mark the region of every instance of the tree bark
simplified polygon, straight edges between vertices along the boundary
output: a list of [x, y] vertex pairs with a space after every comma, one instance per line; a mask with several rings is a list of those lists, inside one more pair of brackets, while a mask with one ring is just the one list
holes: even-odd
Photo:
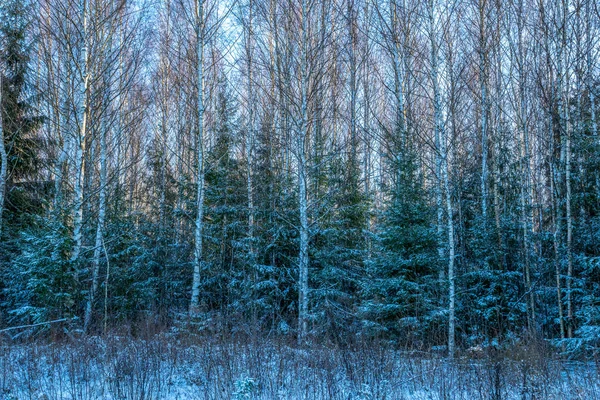
[[481, 207], [483, 227], [485, 238], [487, 241], [487, 214], [488, 192], [487, 188], [488, 170], [488, 116], [489, 112], [488, 99], [488, 63], [486, 19], [486, 0], [480, 0], [479, 7], [479, 72], [481, 111], [481, 142], [482, 150], [481, 173]]
[[204, 22], [204, 0], [196, 0], [196, 22], [195, 26], [197, 66], [196, 67], [197, 101], [196, 109], [197, 121], [197, 171], [196, 175], [197, 181], [197, 189], [196, 204], [197, 214], [195, 219], [193, 272], [192, 293], [190, 304], [190, 317], [199, 314], [202, 253], [203, 249], [202, 244], [204, 210], [205, 184], [204, 155], [204, 115], [205, 111], [204, 100]]
[[307, 0], [302, 0], [301, 5], [301, 32], [300, 55], [300, 109], [299, 128], [297, 140], [298, 181], [299, 195], [300, 236], [299, 251], [299, 288], [298, 341], [301, 342], [305, 339], [308, 329], [308, 291], [309, 291], [308, 280], [309, 252], [308, 254], [309, 242], [308, 207], [307, 180], [307, 170], [306, 143], [308, 131], [308, 43], [308, 7]]
[[248, 218], [248, 233], [250, 262], [252, 267], [256, 261], [255, 259], [254, 238], [254, 203], [253, 164], [254, 160], [253, 156], [253, 152], [255, 132], [254, 109], [256, 105], [254, 99], [253, 54], [252, 44], [253, 34], [253, 0], [249, 0], [248, 23], [247, 29], [246, 48], [248, 85], [247, 89], [248, 115], [248, 120], [245, 144], [247, 169], [247, 196]]
[[4, 112], [2, 91], [3, 93], [3, 78], [4, 70], [0, 67], [0, 164], [0, 233], [0, 240], [1, 240], [3, 221], [3, 213], [5, 204], [6, 184], [7, 181], [8, 161], [7, 153], [5, 143], [5, 137], [3, 127], [3, 120]]
[[[433, 89], [434, 127], [436, 144], [440, 146], [436, 150], [441, 176], [440, 183], [443, 187], [443, 191], [445, 194], [445, 205], [447, 216], [448, 260], [448, 302], [448, 310], [449, 314], [448, 321], [448, 357], [453, 360], [455, 353], [455, 305], [456, 299], [454, 262], [455, 258], [454, 228], [453, 219], [453, 208], [452, 204], [448, 168], [448, 154], [445, 134], [444, 133], [441, 98], [439, 79], [439, 63], [437, 29], [435, 25], [435, 20], [437, 11], [434, 2], [436, 0], [430, 0], [429, 7], [429, 32], [431, 44], [431, 78]], [[443, 192], [440, 188], [438, 193]]]
[[[91, 82], [89, 69], [90, 54], [88, 32], [88, 17], [87, 0], [83, 0], [80, 9], [83, 24], [82, 35], [83, 44], [82, 45], [80, 65], [80, 74], [82, 81], [82, 89], [80, 94], [78, 116], [79, 131], [76, 139], [75, 164], [75, 183], [74, 187], [75, 197], [73, 212], [73, 239], [74, 243], [71, 255], [71, 261], [77, 263], [79, 258], [83, 242], [83, 216], [84, 196], [85, 162], [86, 148], [88, 139], [87, 134], [89, 114], [89, 102], [91, 86]], [[78, 275], [77, 268], [75, 273]]]
[[98, 207], [98, 216], [96, 229], [95, 244], [92, 265], [92, 281], [88, 300], [87, 301], [84, 319], [84, 332], [88, 331], [92, 318], [93, 305], [98, 288], [99, 280], [100, 260], [103, 248], [103, 237], [106, 215], [107, 179], [107, 137], [106, 127], [103, 127], [101, 134], [100, 151], [100, 181]]

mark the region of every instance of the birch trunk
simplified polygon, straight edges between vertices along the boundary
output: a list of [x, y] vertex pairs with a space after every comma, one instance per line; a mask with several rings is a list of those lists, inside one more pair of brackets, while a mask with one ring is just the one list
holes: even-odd
[[0, 240], [2, 234], [3, 218], [2, 220], [3, 214], [5, 201], [6, 185], [7, 179], [7, 175], [8, 167], [7, 169], [8, 160], [6, 148], [5, 144], [5, 140], [3, 126], [3, 113], [4, 115], [3, 106], [3, 75], [4, 71], [0, 68], [0, 164], [0, 233]]
[[[499, 183], [501, 179], [500, 168], [500, 142], [503, 138], [504, 129], [505, 123], [501, 104], [503, 99], [502, 95], [503, 89], [502, 59], [501, 40], [501, 23], [500, 18], [497, 18], [495, 37], [495, 49], [494, 60], [496, 71], [496, 83], [495, 90], [496, 94], [494, 108], [494, 127], [496, 134], [494, 142], [494, 163], [493, 182], [494, 212], [498, 249], [503, 249], [503, 245], [501, 223], [501, 217]], [[501, 15], [501, 3], [497, 0], [495, 7], [496, 15]], [[502, 256], [502, 265], [505, 266], [506, 255]]]
[[[557, 299], [558, 316], [561, 339], [565, 339], [565, 324], [563, 310], [563, 300], [561, 276], [561, 228], [562, 213], [558, 198], [560, 197], [559, 187], [556, 185], [559, 180], [559, 174], [553, 153], [551, 160], [548, 164], [548, 173], [550, 180], [551, 216], [553, 231], [553, 241], [556, 293]], [[554, 106], [560, 98], [560, 92], [552, 74], [554, 69], [550, 44], [550, 34], [546, 17], [546, 11], [542, 3], [540, 3], [540, 23], [543, 28], [546, 69], [550, 75], [550, 109], [547, 116], [547, 129], [550, 145], [551, 152], [553, 152], [556, 146], [555, 133], [554, 112], [555, 114]], [[559, 78], [562, 60], [559, 53], [558, 64]], [[560, 103], [558, 112], [560, 113]]]
[[[70, 139], [70, 135], [63, 135], [62, 132], [63, 127], [67, 132], [69, 129], [68, 119], [61, 110], [61, 106], [66, 108], [66, 99], [63, 99], [62, 91], [64, 83], [60, 82], [57, 86], [56, 93], [54, 99], [53, 109], [55, 125], [55, 133], [57, 138], [62, 138], [61, 152], [59, 157], [54, 166], [54, 191], [53, 208], [56, 212], [61, 207], [63, 198], [63, 184], [65, 168], [68, 159]], [[60, 67], [57, 69], [60, 74]]]
[[[585, 23], [586, 27], [586, 39], [588, 45], [586, 51], [586, 66], [587, 72], [586, 81], [588, 94], [588, 98], [590, 105], [591, 133], [595, 141], [598, 143], [598, 126], [596, 114], [596, 96], [594, 84], [594, 76], [593, 72], [595, 67], [594, 62], [598, 57], [594, 58], [592, 54], [594, 50], [594, 37], [591, 30], [591, 14], [590, 5], [591, 1], [586, 1], [586, 19]], [[596, 170], [595, 177], [596, 189], [598, 194], [600, 194], [600, 172]]]
[[253, 149], [255, 125], [254, 118], [254, 111], [255, 103], [254, 99], [253, 68], [252, 32], [253, 24], [253, 1], [249, 0], [249, 10], [246, 47], [247, 58], [248, 92], [248, 123], [245, 146], [247, 167], [247, 187], [248, 227], [248, 232], [250, 259], [252, 266], [255, 262], [254, 245], [254, 212], [253, 179]]
[[[437, 34], [437, 30], [435, 24], [436, 9], [434, 3], [435, 0], [431, 0], [429, 6], [429, 32], [431, 44], [431, 78], [433, 89], [434, 123], [435, 137], [436, 143], [440, 146], [436, 149], [438, 159], [436, 165], [439, 165], [441, 176], [440, 183], [443, 184], [443, 191], [445, 194], [445, 205], [447, 216], [448, 260], [448, 270], [449, 300], [448, 309], [449, 313], [448, 328], [448, 356], [450, 359], [454, 358], [455, 350], [455, 275], [454, 271], [455, 251], [454, 235], [453, 212], [448, 170], [448, 154], [445, 135], [444, 133], [441, 98], [439, 80], [439, 68]], [[441, 196], [442, 188], [438, 189], [438, 196]]]
[[98, 208], [99, 209], [96, 230], [95, 243], [92, 267], [92, 282], [88, 300], [86, 306], [84, 321], [84, 332], [88, 331], [91, 322], [92, 316], [93, 305], [98, 288], [99, 280], [100, 260], [103, 248], [103, 236], [106, 214], [106, 201], [107, 179], [107, 137], [106, 127], [103, 127], [101, 135], [100, 150], [100, 182]]
[[[398, 7], [395, 0], [390, 2], [391, 25], [390, 24], [393, 41], [391, 48], [394, 73], [394, 91], [396, 111], [396, 130], [394, 139], [397, 143], [395, 158], [397, 164], [395, 170], [398, 175], [400, 172], [400, 165], [402, 154], [397, 150], [403, 149], [405, 140], [405, 134], [406, 126], [405, 122], [404, 87], [404, 76], [402, 54], [402, 50], [399, 35]], [[400, 181], [399, 176], [394, 177], [397, 185]], [[396, 186], [396, 190], [400, 189]]]
[[308, 252], [309, 242], [308, 207], [306, 164], [306, 143], [308, 131], [308, 65], [307, 61], [308, 41], [308, 9], [307, 0], [302, 0], [301, 9], [301, 27], [300, 72], [300, 97], [301, 95], [299, 129], [297, 141], [298, 175], [299, 198], [300, 234], [299, 257], [299, 302], [298, 341], [301, 342], [305, 339], [308, 329], [308, 274], [309, 256]]
[[[484, 235], [487, 236], [487, 208], [488, 196], [487, 187], [488, 165], [488, 90], [487, 82], [488, 68], [486, 37], [486, 4], [486, 0], [481, 0], [479, 6], [479, 26], [480, 30], [479, 35], [479, 72], [481, 104], [481, 142], [482, 150], [481, 173], [481, 208], [482, 214]], [[484, 263], [487, 265], [487, 261]]]
[[573, 316], [572, 293], [572, 278], [573, 268], [572, 245], [572, 208], [571, 201], [572, 199], [571, 186], [571, 118], [569, 108], [569, 87], [570, 85], [567, 46], [567, 24], [569, 9], [569, 0], [563, 0], [560, 9], [561, 26], [560, 31], [560, 44], [558, 65], [559, 71], [559, 108], [561, 123], [562, 149], [565, 159], [565, 172], [566, 200], [565, 209], [566, 215], [567, 241], [566, 245], [567, 269], [566, 289], [567, 299], [567, 337], [572, 338], [573, 331], [572, 320]]
[[[445, 256], [444, 245], [444, 223], [443, 219], [444, 211], [443, 198], [444, 182], [442, 172], [443, 155], [441, 151], [442, 144], [439, 130], [440, 126], [441, 111], [439, 102], [438, 65], [438, 54], [436, 33], [434, 31], [434, 0], [430, 0], [431, 4], [431, 8], [429, 18], [431, 42], [431, 62], [432, 64], [431, 77], [434, 93], [434, 136], [436, 156], [435, 163], [437, 183], [436, 190], [437, 229], [438, 250], [438, 257], [441, 262]], [[443, 268], [440, 268], [439, 279], [443, 282], [445, 273]]]
[[165, 36], [164, 41], [160, 50], [160, 69], [161, 73], [160, 80], [160, 121], [160, 147], [161, 145], [160, 155], [159, 216], [159, 230], [158, 237], [161, 243], [166, 240], [165, 233], [167, 224], [166, 217], [167, 173], [168, 130], [168, 120], [170, 113], [170, 101], [172, 98], [170, 92], [172, 88], [170, 85], [171, 61], [168, 53], [171, 46], [171, 38], [170, 34], [171, 30], [170, 24], [171, 18], [171, 4], [167, 2]]
[[55, 178], [54, 187], [55, 194], [53, 202], [53, 209], [57, 211], [62, 203], [62, 188], [64, 176], [63, 172], [67, 158], [69, 149], [68, 142], [68, 138], [64, 137], [61, 152], [59, 157], [55, 164], [54, 171]]
[[[526, 119], [527, 100], [525, 92], [525, 73], [523, 70], [523, 61], [518, 62], [518, 81], [519, 105], [517, 117], [519, 128], [521, 135], [521, 181], [520, 194], [522, 218], [522, 227], [523, 241], [525, 269], [525, 282], [528, 295], [528, 322], [529, 328], [532, 333], [535, 328], [536, 313], [535, 308], [535, 298], [531, 281], [531, 257], [532, 253], [531, 242], [531, 230], [533, 222], [530, 213], [532, 209], [530, 191], [531, 182], [529, 134]], [[523, 5], [521, 1], [519, 4], [517, 53], [520, 60], [524, 60], [523, 29], [522, 9]]]
[[82, 89], [80, 95], [79, 116], [78, 120], [79, 130], [76, 142], [75, 161], [75, 183], [74, 187], [75, 197], [73, 212], [73, 238], [74, 244], [71, 256], [71, 261], [76, 263], [79, 259], [83, 241], [83, 216], [84, 194], [85, 164], [84, 158], [86, 154], [87, 134], [87, 128], [89, 116], [90, 79], [89, 66], [89, 58], [88, 17], [87, 0], [83, 0], [81, 6], [81, 16], [83, 21], [82, 38], [83, 42], [81, 54], [80, 67], [80, 72], [82, 80]]
[[357, 73], [356, 50], [357, 43], [356, 26], [357, 23], [356, 16], [352, 2], [348, 1], [347, 5], [348, 19], [348, 34], [350, 39], [349, 50], [350, 95], [350, 154], [351, 160], [350, 164], [353, 168], [357, 166], [357, 156], [356, 154], [358, 149], [357, 138], [357, 96], [358, 92], [357, 87]]
[[[362, 28], [365, 33], [365, 37], [363, 47], [363, 56], [365, 61], [363, 63], [363, 75], [362, 86], [364, 106], [363, 111], [364, 153], [365, 196], [368, 199], [366, 217], [366, 228], [369, 233], [373, 232], [372, 213], [371, 190], [372, 157], [371, 152], [371, 94], [369, 86], [371, 84], [370, 73], [370, 46], [369, 39], [371, 35], [370, 30], [371, 21], [370, 18], [370, 0], [366, 0], [364, 6], [364, 25]], [[366, 237], [367, 259], [371, 259], [372, 255], [373, 247], [372, 239], [370, 233]]]
[[197, 194], [196, 203], [197, 213], [195, 221], [195, 230], [194, 237], [195, 245], [194, 249], [192, 293], [190, 305], [190, 315], [193, 316], [197, 315], [199, 311], [199, 306], [202, 253], [202, 241], [204, 210], [204, 201], [205, 193], [204, 182], [205, 178], [204, 161], [204, 71], [203, 65], [204, 59], [204, 0], [196, 0], [196, 24], [195, 28], [197, 64], [196, 66], [197, 82], [197, 128], [198, 132], [197, 149]]
[[[559, 234], [561, 229], [560, 224], [560, 219], [558, 213], [558, 204], [555, 187], [556, 174], [554, 165], [552, 163], [550, 174], [550, 188], [552, 199], [552, 222], [554, 227], [553, 238], [553, 247], [555, 259], [554, 261], [555, 269], [555, 278], [557, 293], [557, 304], [561, 339], [565, 339], [565, 325], [563, 309], [561, 275], [560, 260], [560, 247]], [[552, 128], [550, 128], [550, 132], [552, 133]]]
[[567, 289], [567, 338], [573, 338], [573, 313], [572, 290], [573, 268], [572, 242], [573, 234], [572, 209], [571, 167], [571, 133], [569, 112], [566, 111], [567, 115], [566, 120], [566, 158], [565, 162], [566, 200], [567, 247]]
[[455, 274], [454, 270], [455, 252], [454, 233], [453, 214], [453, 210], [448, 172], [447, 152], [444, 148], [444, 152], [446, 160], [442, 163], [442, 175], [444, 182], [444, 186], [446, 197], [446, 205], [448, 217], [448, 246], [449, 250], [448, 267], [449, 295], [449, 321], [448, 346], [449, 358], [454, 358], [455, 350]]

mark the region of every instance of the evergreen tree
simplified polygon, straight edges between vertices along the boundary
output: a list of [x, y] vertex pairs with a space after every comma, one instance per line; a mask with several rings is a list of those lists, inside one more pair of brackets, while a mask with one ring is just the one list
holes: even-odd
[[74, 317], [79, 314], [79, 304], [83, 298], [77, 296], [79, 285], [67, 259], [70, 242], [68, 232], [65, 226], [41, 217], [34, 217], [33, 222], [20, 233], [18, 240], [18, 248], [10, 255], [11, 260], [2, 271], [2, 278], [4, 283], [2, 307], [7, 311], [7, 320], [13, 324], [46, 322], [53, 319]]
[[31, 8], [26, 0], [7, 0], [0, 8], [1, 19], [0, 24], [0, 61], [2, 77], [2, 103], [0, 107], [5, 144], [8, 158], [8, 171], [6, 193], [6, 213], [3, 218], [14, 228], [9, 230], [14, 232], [16, 226], [26, 224], [28, 215], [42, 212], [43, 203], [40, 198], [43, 197], [46, 186], [44, 182], [40, 182], [37, 174], [42, 165], [41, 139], [36, 133], [43, 119], [34, 113], [32, 92], [28, 86], [29, 61], [31, 52], [28, 31], [31, 19], [30, 14]]
[[314, 270], [313, 312], [316, 324], [322, 332], [340, 338], [344, 333], [355, 329], [355, 319], [360, 280], [364, 273], [364, 260], [366, 256], [366, 242], [365, 238], [368, 204], [367, 199], [361, 188], [361, 173], [355, 146], [351, 146], [349, 150], [329, 162], [328, 168], [321, 167], [321, 174], [328, 177], [314, 175], [314, 179], [329, 183], [329, 196], [321, 199], [321, 212], [326, 215], [314, 236], [311, 257]]
[[[580, 134], [576, 138], [575, 147], [588, 156], [578, 159], [574, 170], [578, 172], [574, 180], [575, 204], [574, 209], [579, 210], [576, 220], [576, 229], [578, 233], [575, 245], [576, 254], [575, 258], [576, 272], [577, 279], [573, 281], [576, 303], [576, 339], [570, 343], [570, 349], [581, 354], [596, 354], [600, 349], [600, 181], [597, 176], [600, 169], [600, 142], [594, 134], [600, 120], [599, 116], [592, 112], [591, 103], [587, 101], [582, 104], [581, 117], [583, 121]], [[591, 84], [589, 90], [596, 91], [600, 90], [600, 86], [597, 82]], [[595, 116], [597, 121], [592, 120]]]
[[371, 332], [403, 344], [409, 345], [423, 342], [433, 330], [443, 323], [441, 296], [443, 285], [438, 279], [439, 268], [436, 251], [437, 241], [435, 229], [432, 223], [433, 211], [426, 197], [427, 192], [419, 175], [414, 154], [407, 154], [398, 158], [394, 168], [396, 179], [390, 190], [388, 203], [380, 218], [376, 239], [376, 253], [368, 263], [367, 275], [363, 284], [363, 299], [361, 309], [361, 314], [367, 327]]
[[206, 165], [205, 232], [208, 265], [204, 274], [205, 278], [202, 283], [203, 291], [209, 294], [210, 309], [215, 310], [239, 312], [247, 310], [252, 278], [248, 274], [249, 270], [245, 262], [243, 241], [245, 237], [247, 218], [245, 183], [243, 167], [234, 155], [239, 132], [236, 122], [236, 107], [225, 77], [221, 76], [218, 83], [214, 126], [215, 140], [213, 147], [208, 151]]
[[[520, 188], [516, 184], [519, 180], [519, 165], [511, 162], [506, 148], [500, 145], [492, 162], [498, 163], [497, 176], [493, 176], [504, 205], [503, 211], [492, 210], [503, 213], [498, 217], [499, 225], [492, 223], [492, 219], [483, 220], [480, 211], [480, 205], [472, 199], [477, 198], [477, 183], [473, 180], [462, 182], [461, 186], [462, 232], [461, 242], [464, 249], [463, 267], [459, 283], [464, 289], [461, 302], [457, 308], [458, 321], [461, 321], [462, 340], [468, 346], [499, 344], [520, 334], [523, 326], [526, 322], [528, 297], [524, 296], [525, 251], [523, 242], [522, 207], [520, 200]], [[467, 175], [475, 178], [478, 166], [468, 165], [473, 168]], [[535, 263], [533, 257], [529, 253], [530, 263]]]
[[[0, 288], [3, 292], [2, 301], [16, 315], [21, 313], [28, 314], [27, 304], [23, 303], [17, 305], [13, 300], [21, 302], [33, 296], [38, 296], [35, 301], [40, 308], [45, 303], [44, 292], [58, 288], [47, 289], [51, 282], [58, 283], [52, 268], [63, 268], [52, 261], [60, 252], [61, 244], [55, 241], [60, 235], [61, 230], [55, 227], [54, 231], [49, 228], [47, 224], [36, 217], [44, 211], [44, 201], [49, 195], [48, 185], [40, 180], [38, 173], [42, 165], [41, 138], [36, 134], [43, 119], [34, 112], [32, 91], [29, 86], [28, 78], [30, 54], [31, 53], [29, 31], [31, 19], [31, 7], [26, 0], [9, 0], [0, 4], [0, 80], [1, 90], [0, 116], [7, 159], [5, 188], [4, 209], [0, 217], [3, 221], [0, 242], [0, 263], [2, 274]], [[43, 274], [45, 279], [32, 274], [31, 278], [23, 272], [23, 263], [27, 259], [26, 266]], [[20, 294], [16, 291], [17, 287], [26, 290]], [[39, 319], [43, 313], [33, 312]], [[11, 293], [16, 296], [11, 299]], [[50, 270], [44, 271], [47, 266]]]
[[285, 334], [290, 333], [290, 326], [296, 316], [297, 302], [296, 282], [294, 278], [296, 266], [293, 261], [298, 251], [297, 241], [298, 237], [296, 228], [289, 222], [296, 218], [296, 208], [297, 200], [290, 189], [293, 185], [292, 176], [285, 173], [283, 164], [284, 150], [280, 139], [276, 134], [278, 130], [272, 114], [264, 116], [256, 137], [255, 194], [256, 218], [257, 256], [252, 299], [253, 316], [262, 327], [275, 330]]

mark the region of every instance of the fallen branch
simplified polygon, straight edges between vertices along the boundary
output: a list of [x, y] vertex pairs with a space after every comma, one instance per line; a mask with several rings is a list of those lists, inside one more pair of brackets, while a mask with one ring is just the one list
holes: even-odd
[[0, 333], [6, 332], [12, 330], [28, 328], [44, 325], [67, 321], [73, 319], [71, 318], [61, 318], [63, 319], [59, 319], [51, 321], [38, 323], [34, 324], [11, 327], [3, 329], [0, 330]]

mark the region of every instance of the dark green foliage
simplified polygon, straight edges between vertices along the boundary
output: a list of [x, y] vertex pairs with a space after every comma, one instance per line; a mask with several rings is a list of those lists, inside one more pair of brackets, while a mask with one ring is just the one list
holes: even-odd
[[[449, 323], [449, 223], [454, 231], [457, 348], [502, 346], [527, 338], [547, 338], [571, 354], [597, 354], [600, 345], [600, 143], [592, 119], [590, 92], [600, 88], [578, 63], [579, 43], [569, 51], [562, 68], [574, 74], [566, 80], [540, 41], [519, 61], [517, 52], [501, 53], [506, 33], [519, 28], [507, 13], [506, 26], [485, 40], [491, 58], [489, 128], [486, 218], [483, 214], [480, 90], [473, 90], [481, 77], [469, 52], [473, 43], [447, 32], [439, 42], [439, 99], [435, 96], [429, 55], [432, 39], [418, 8], [394, 7], [388, 11], [363, 6], [357, 19], [357, 81], [364, 89], [346, 94], [349, 71], [336, 26], [344, 11], [323, 3], [321, 18], [297, 18], [283, 9], [257, 17], [247, 45], [257, 52], [251, 62], [255, 103], [243, 110], [237, 100], [244, 97], [246, 75], [236, 68], [236, 45], [224, 52], [221, 34], [208, 28], [203, 83], [197, 85], [196, 35], [189, 35], [185, 2], [139, 14], [135, 1], [112, 13], [103, 2], [89, 2], [90, 102], [82, 101], [81, 57], [85, 40], [76, 31], [80, 10], [49, 3], [47, 22], [31, 23], [37, 3], [27, 0], [4, 0], [0, 5], [0, 62], [3, 67], [1, 117], [9, 155], [7, 198], [0, 242], [0, 325], [22, 324], [82, 316], [97, 265], [99, 286], [94, 298], [91, 332], [100, 330], [103, 320], [113, 326], [153, 319], [169, 323], [189, 310], [197, 194], [198, 122], [203, 124], [205, 188], [200, 295], [203, 313], [188, 326], [235, 332], [258, 329], [271, 334], [290, 334], [298, 321], [299, 189], [299, 152], [305, 152], [309, 231], [309, 334], [340, 345], [357, 336], [387, 340], [395, 346], [425, 349], [447, 343]], [[84, 151], [82, 257], [72, 264], [75, 152]], [[376, 28], [364, 42], [362, 26], [388, 14], [402, 24], [397, 60], [385, 60], [386, 34]], [[309, 54], [301, 71], [295, 25], [309, 21]], [[565, 315], [570, 299], [574, 316], [565, 322], [576, 336], [560, 341], [559, 302]], [[81, 102], [90, 106], [84, 150], [77, 146]], [[144, 34], [158, 24], [159, 46], [146, 46]], [[100, 192], [102, 155], [107, 154], [107, 188]], [[101, 193], [106, 195], [106, 219], [98, 225]], [[38, 109], [52, 110], [55, 125], [46, 125]], [[204, 114], [197, 112], [199, 86], [205, 91]], [[96, 225], [102, 227], [102, 248], [94, 249]], [[33, 56], [33, 34], [40, 32], [40, 54]], [[571, 221], [567, 221], [567, 183], [571, 185]], [[574, 36], [580, 10], [574, 10], [569, 29]], [[255, 221], [250, 230], [249, 179]], [[513, 98], [523, 82], [525, 102]], [[573, 223], [572, 240], [567, 244], [567, 222]], [[402, 81], [387, 82], [402, 67]], [[56, 168], [62, 168], [62, 182], [53, 182]], [[41, 73], [30, 79], [33, 60]], [[136, 13], [138, 22], [118, 25]], [[151, 87], [151, 69], [161, 86]], [[437, 120], [437, 100], [442, 106], [442, 121]], [[273, 33], [268, 43], [253, 39]], [[454, 60], [461, 72], [448, 74]], [[448, 154], [438, 153], [443, 138]], [[548, 49], [561, 47], [551, 37]], [[567, 153], [570, 157], [570, 182], [567, 178]], [[439, 169], [447, 167], [448, 183]], [[565, 124], [563, 101], [570, 117]]]
[[361, 173], [357, 158], [356, 151], [352, 149], [341, 157], [335, 157], [325, 168], [321, 166], [318, 170], [323, 176], [315, 176], [315, 183], [321, 185], [326, 181], [329, 186], [329, 194], [321, 199], [321, 204], [317, 212], [325, 214], [313, 235], [311, 257], [312, 263], [312, 313], [318, 331], [341, 340], [345, 332], [356, 330], [356, 308], [359, 297], [360, 280], [364, 273], [364, 263], [367, 248], [366, 233], [368, 213], [368, 201], [361, 186]]
[[284, 174], [282, 162], [283, 148], [276, 138], [273, 115], [265, 115], [257, 134], [255, 151], [256, 159], [254, 180], [255, 184], [255, 202], [256, 236], [255, 240], [256, 260], [253, 266], [252, 318], [263, 328], [275, 330], [287, 334], [296, 317], [298, 295], [296, 289], [297, 266], [294, 261], [298, 253], [298, 232], [290, 222], [297, 218], [296, 211], [297, 199], [290, 189], [293, 185], [290, 175]]
[[51, 192], [51, 184], [41, 180], [39, 174], [42, 164], [42, 143], [37, 130], [44, 119], [36, 115], [32, 105], [34, 100], [29, 87], [28, 76], [31, 45], [28, 33], [31, 16], [28, 2], [20, 0], [10, 0], [0, 4], [0, 66], [2, 99], [0, 114], [8, 159], [5, 207], [2, 224], [2, 236], [0, 240], [0, 300], [5, 306], [5, 318], [12, 321], [38, 321], [50, 316], [72, 314], [76, 306], [74, 300], [70, 298], [72, 285], [72, 268], [65, 261], [64, 255], [66, 235], [61, 223], [53, 224], [39, 217], [45, 210], [46, 202]]
[[569, 344], [569, 348], [579, 354], [590, 354], [597, 355], [600, 350], [600, 186], [600, 140], [592, 135], [591, 126], [592, 122], [591, 114], [584, 116], [586, 122], [581, 133], [576, 139], [576, 146], [582, 150], [586, 156], [577, 160], [575, 170], [582, 171], [574, 178], [575, 196], [574, 210], [578, 210], [575, 227], [577, 234], [575, 238], [575, 278], [573, 282], [573, 294], [576, 304], [575, 326], [576, 332], [576, 339]]
[[440, 279], [440, 264], [437, 258], [437, 242], [435, 226], [432, 224], [433, 210], [426, 200], [426, 191], [422, 186], [414, 158], [407, 157], [398, 165], [399, 171], [397, 184], [393, 186], [386, 209], [380, 217], [379, 229], [377, 233], [373, 258], [368, 263], [368, 269], [363, 285], [363, 302], [361, 308], [361, 314], [368, 329], [377, 334], [403, 344], [416, 345], [427, 339], [427, 334], [439, 324], [443, 322], [440, 299], [444, 297], [445, 284]]
[[245, 181], [245, 169], [234, 156], [239, 136], [239, 132], [235, 119], [236, 109], [224, 77], [219, 83], [217, 98], [217, 116], [214, 127], [216, 135], [214, 146], [208, 152], [206, 160], [205, 236], [204, 241], [207, 255], [204, 268], [202, 289], [208, 298], [210, 309], [231, 310], [244, 313], [248, 307], [248, 299], [243, 296], [249, 296], [252, 276], [248, 276], [249, 270], [246, 265], [247, 243], [243, 242], [247, 233], [247, 197]]
[[44, 218], [35, 218], [33, 224], [24, 231], [18, 241], [18, 252], [14, 251], [12, 259], [5, 263], [1, 279], [6, 283], [3, 292], [3, 301], [2, 305], [8, 315], [7, 320], [12, 323], [37, 323], [59, 318], [66, 318], [78, 316], [81, 309], [82, 294], [80, 290], [80, 276], [68, 258], [68, 254], [72, 245], [67, 228], [62, 224], [50, 221]]
[[[522, 228], [519, 223], [513, 225], [512, 221], [519, 221], [518, 215], [511, 218], [500, 218], [500, 233], [491, 219], [488, 222], [487, 231], [482, 228], [483, 221], [476, 217], [470, 221], [473, 225], [465, 239], [470, 253], [465, 260], [466, 267], [459, 279], [459, 285], [465, 289], [461, 296], [461, 306], [457, 310], [464, 334], [465, 343], [471, 346], [485, 342], [501, 343], [518, 335], [526, 323], [527, 309], [527, 297], [523, 295], [525, 286], [524, 277], [525, 263], [523, 253]], [[531, 258], [530, 263], [532, 271], [534, 271], [535, 260]]]
[[[41, 165], [41, 139], [35, 134], [43, 119], [35, 114], [32, 108], [33, 99], [29, 90], [27, 79], [31, 49], [30, 40], [27, 36], [30, 20], [30, 7], [23, 0], [8, 0], [2, 7], [2, 19], [0, 23], [0, 37], [4, 42], [0, 49], [0, 61], [4, 66], [4, 75], [2, 79], [2, 120], [9, 162], [8, 168], [9, 174], [9, 190], [16, 182], [31, 181], [37, 178], [37, 173]], [[28, 207], [27, 203], [33, 200], [22, 197], [11, 199], [9, 194], [8, 204], [10, 210], [19, 211]]]

